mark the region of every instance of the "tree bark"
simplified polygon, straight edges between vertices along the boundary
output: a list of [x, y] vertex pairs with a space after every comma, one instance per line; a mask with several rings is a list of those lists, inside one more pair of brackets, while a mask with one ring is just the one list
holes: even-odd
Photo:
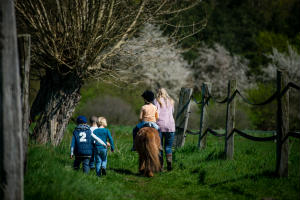
[[36, 126], [33, 133], [33, 137], [37, 142], [42, 144], [49, 143], [56, 146], [60, 143], [62, 139], [67, 125], [74, 111], [76, 106], [80, 99], [80, 93], [79, 93], [82, 83], [75, 74], [61, 75], [57, 72], [51, 71], [47, 71], [41, 82], [41, 87], [35, 100], [32, 106], [31, 113], [31, 119], [36, 122]]

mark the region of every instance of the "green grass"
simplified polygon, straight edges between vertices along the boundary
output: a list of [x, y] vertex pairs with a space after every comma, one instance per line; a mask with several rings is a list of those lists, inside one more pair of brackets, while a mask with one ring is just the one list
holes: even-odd
[[71, 166], [73, 162], [69, 157], [69, 148], [72, 130], [75, 125], [70, 125], [63, 141], [60, 146], [56, 147], [31, 144], [29, 150], [28, 170], [25, 179], [25, 199], [110, 199], [114, 200], [123, 199], [231, 199], [261, 199], [265, 197], [271, 197], [277, 199], [299, 199], [300, 191], [299, 178], [299, 141], [293, 139], [290, 143], [289, 178], [277, 178], [273, 176], [275, 165], [275, 142], [260, 143], [249, 141], [238, 136], [235, 137], [235, 159], [230, 161], [224, 160], [222, 151], [224, 146], [223, 140], [209, 135], [206, 149], [201, 151], [197, 149], [198, 136], [188, 135], [185, 146], [174, 153], [174, 169], [170, 172], [164, 172], [157, 174], [152, 178], [141, 177], [138, 173], [137, 162], [137, 154], [130, 151], [132, 142], [131, 127], [110, 126], [116, 145], [116, 152], [108, 154], [108, 176], [97, 178], [94, 171], [87, 175], [73, 170]]

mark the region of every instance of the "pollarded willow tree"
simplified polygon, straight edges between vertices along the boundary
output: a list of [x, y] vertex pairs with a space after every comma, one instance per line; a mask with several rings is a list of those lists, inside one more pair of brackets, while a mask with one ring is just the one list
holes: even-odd
[[[117, 73], [117, 69], [116, 65], [111, 64], [116, 51], [125, 43], [127, 39], [137, 31], [139, 26], [147, 22], [169, 24], [165, 20], [170, 20], [188, 9], [193, 7], [199, 3], [199, 0], [187, 0], [183, 1], [165, 0], [160, 1], [154, 0], [43, 0], [16, 0], [16, 6], [18, 13], [19, 31], [30, 33], [32, 38], [32, 66], [41, 78], [39, 91], [35, 99], [31, 109], [31, 119], [37, 122], [33, 135], [37, 142], [41, 143], [45, 143], [49, 142], [55, 145], [59, 144], [62, 138], [67, 124], [76, 106], [80, 99], [80, 88], [87, 79], [94, 78], [114, 77]], [[197, 27], [192, 26], [193, 30], [197, 30]]]

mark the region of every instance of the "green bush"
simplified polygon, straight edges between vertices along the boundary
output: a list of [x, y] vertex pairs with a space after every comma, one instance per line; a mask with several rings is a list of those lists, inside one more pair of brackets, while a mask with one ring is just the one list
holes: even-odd
[[[209, 105], [208, 110], [208, 126], [214, 129], [225, 129], [226, 121], [226, 108], [227, 108], [226, 104], [221, 104], [213, 103]], [[247, 107], [244, 106], [243, 103], [237, 100], [236, 104], [235, 117], [235, 127], [239, 129], [253, 129], [254, 127], [252, 123], [247, 114]]]
[[289, 91], [289, 129], [292, 131], [296, 130], [300, 130], [300, 122], [299, 124], [300, 119], [299, 106], [299, 102], [300, 96], [299, 91], [293, 89]]
[[271, 53], [273, 48], [275, 48], [281, 52], [283, 53], [288, 51], [288, 40], [287, 36], [281, 34], [277, 34], [272, 32], [262, 31], [257, 35], [256, 40], [257, 45], [262, 53]]
[[[250, 119], [257, 129], [264, 130], [276, 130], [276, 118], [277, 106], [276, 99], [270, 103], [266, 105], [262, 106], [249, 106], [248, 113]], [[298, 130], [300, 129], [299, 119], [300, 121], [299, 108], [299, 99], [300, 95], [296, 90], [290, 89], [289, 92], [289, 130], [293, 131]], [[248, 90], [248, 95], [251, 100], [258, 103], [264, 101], [273, 94], [275, 93], [276, 89], [275, 84], [268, 83], [268, 84], [261, 83], [256, 86], [258, 87]]]
[[[260, 106], [249, 106], [249, 108], [247, 111], [249, 118], [255, 127], [256, 129], [265, 130], [275, 130], [276, 128], [276, 103], [277, 102], [273, 101], [272, 102], [266, 105]], [[258, 82], [257, 87], [250, 89], [247, 91], [248, 97], [252, 102], [258, 103], [262, 102], [266, 100], [272, 95], [273, 95], [276, 90], [276, 88], [274, 84], [268, 83], [259, 83]]]
[[100, 115], [108, 118], [109, 123], [118, 124], [122, 124], [120, 123], [131, 125], [133, 121], [137, 122], [137, 118], [136, 115], [139, 114], [141, 106], [143, 105], [143, 100], [141, 97], [142, 92], [147, 88], [143, 85], [131, 86], [125, 84], [119, 83], [119, 85], [110, 84], [101, 82], [94, 81], [90, 81], [81, 88], [81, 93], [82, 97], [74, 112], [73, 116], [73, 120], [79, 115], [83, 114], [88, 116], [95, 115]]
[[121, 97], [114, 97], [106, 95], [104, 96], [99, 96], [95, 98], [89, 100], [82, 106], [77, 110], [77, 112], [88, 117], [95, 116], [103, 116], [107, 119], [109, 124], [122, 125], [133, 125], [138, 122], [138, 118], [131, 105], [123, 100], [122, 99]]
[[[214, 129], [225, 129], [226, 123], [226, 111], [227, 105], [226, 103], [222, 104], [217, 103], [212, 100], [210, 100], [208, 105], [207, 108], [207, 112], [208, 114], [206, 119], [207, 121], [208, 127]], [[239, 129], [253, 129], [254, 127], [252, 123], [247, 114], [247, 111], [248, 107], [236, 97], [237, 98], [236, 105], [235, 113], [236, 117], [235, 123], [235, 127]], [[199, 130], [200, 122], [200, 116], [201, 104], [198, 104], [197, 115], [198, 119], [197, 121], [198, 125], [197, 127]], [[195, 93], [194, 95], [198, 102], [200, 102], [201, 96], [199, 93]]]

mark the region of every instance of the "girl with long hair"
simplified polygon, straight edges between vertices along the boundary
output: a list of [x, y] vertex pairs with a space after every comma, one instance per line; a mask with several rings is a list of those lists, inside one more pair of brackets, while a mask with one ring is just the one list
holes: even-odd
[[[169, 96], [165, 88], [160, 88], [157, 93], [156, 98], [154, 102], [158, 109], [158, 118], [157, 123], [160, 128], [161, 134], [161, 144], [165, 151], [166, 158], [167, 162], [167, 168], [169, 171], [172, 170], [172, 148], [174, 139], [175, 131], [175, 122], [173, 117], [174, 109], [174, 100]], [[163, 157], [161, 154], [161, 164], [163, 165]], [[163, 152], [160, 153], [162, 154]]]

